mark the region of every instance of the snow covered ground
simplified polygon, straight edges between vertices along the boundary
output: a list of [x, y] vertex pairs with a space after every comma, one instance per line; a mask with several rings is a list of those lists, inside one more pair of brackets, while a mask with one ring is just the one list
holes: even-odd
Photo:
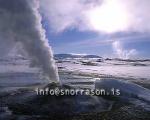
[[[80, 87], [81, 85], [82, 87], [82, 81], [86, 86], [87, 84], [85, 83], [94, 82], [95, 88], [102, 88], [107, 89], [116, 88], [120, 90], [121, 92], [121, 97], [134, 104], [144, 106], [144, 108], [150, 110], [150, 105], [146, 103], [141, 101], [142, 100], [150, 102], [150, 74], [150, 60], [129, 60], [113, 59], [93, 58], [66, 58], [64, 59], [59, 59], [58, 58], [57, 63], [60, 73], [63, 72], [63, 73], [67, 72], [68, 74], [66, 78], [70, 75], [74, 75], [76, 79], [71, 79], [71, 81], [78, 82]], [[82, 80], [83, 75], [87, 79], [83, 79]], [[69, 80], [64, 80], [70, 82], [70, 78]], [[82, 76], [82, 77], [78, 77], [80, 76]]]
[[[60, 58], [62, 59], [57, 59], [56, 62], [58, 66], [60, 75], [60, 79], [62, 83], [76, 83], [76, 86], [78, 82], [83, 85], [88, 86], [92, 84], [97, 78], [112, 78], [136, 82], [149, 86], [150, 84], [150, 60], [129, 60], [113, 59], [93, 58]], [[31, 85], [44, 83], [48, 83], [48, 81], [43, 78], [42, 73], [40, 69], [36, 67], [31, 67], [30, 62], [29, 60], [21, 56], [9, 56], [4, 58], [0, 58], [0, 87], [9, 86], [13, 87], [17, 86], [27, 86]]]
[[[149, 75], [150, 67], [150, 60], [124, 60], [114, 59], [92, 58], [73, 58], [57, 59], [56, 62], [58, 66], [59, 70], [59, 74], [61, 83], [69, 85], [70, 87], [85, 88], [91, 88], [89, 89], [98, 88], [104, 88], [106, 89], [117, 88], [121, 90], [121, 96], [118, 96], [120, 100], [119, 102], [111, 99], [109, 100], [103, 98], [99, 96], [87, 96], [61, 97], [61, 100], [54, 98], [55, 100], [51, 99], [51, 96], [49, 96], [49, 100], [45, 104], [47, 97], [43, 96], [42, 108], [39, 105], [37, 101], [41, 99], [36, 96], [35, 89], [37, 87], [49, 84], [49, 82], [43, 77], [40, 69], [36, 67], [31, 67], [29, 60], [21, 56], [17, 56], [11, 57], [0, 58], [0, 98], [2, 101], [0, 108], [3, 111], [0, 111], [0, 118], [8, 117], [12, 117], [12, 111], [18, 112], [22, 111], [22, 115], [24, 115], [24, 111], [28, 106], [28, 109], [39, 108], [34, 111], [40, 115], [46, 111], [44, 110], [48, 110], [48, 112], [54, 112], [49, 109], [45, 109], [48, 105], [53, 107], [56, 111], [69, 111], [68, 106], [66, 109], [66, 104], [69, 105], [69, 108], [73, 109], [73, 112], [91, 112], [95, 111], [98, 112], [110, 110], [115, 103], [122, 105], [122, 102], [128, 102], [134, 105], [132, 113], [134, 113], [134, 107], [138, 107], [147, 111], [150, 111], [150, 98], [148, 97], [150, 94], [150, 86], [150, 73]], [[28, 103], [30, 99], [32, 104]], [[147, 86], [145, 88], [141, 86]], [[41, 108], [41, 111], [37, 110]]]
[[104, 78], [121, 78], [126, 79], [131, 81], [135, 81], [146, 82], [150, 83], [150, 60], [127, 60], [113, 59], [109, 59], [91, 58], [68, 58], [66, 59], [59, 60], [58, 59], [57, 64], [60, 69], [60, 71], [66, 71], [78, 74], [93, 75]]

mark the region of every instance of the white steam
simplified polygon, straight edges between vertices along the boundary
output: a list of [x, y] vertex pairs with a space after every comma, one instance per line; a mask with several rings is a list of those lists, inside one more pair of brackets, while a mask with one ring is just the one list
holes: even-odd
[[44, 29], [42, 28], [41, 19], [42, 19], [40, 14], [38, 10], [39, 6], [39, 1], [37, 0], [0, 0], [0, 43], [2, 43], [0, 46], [0, 54], [1, 56], [7, 53], [17, 42], [21, 43], [25, 51], [27, 52], [31, 59], [32, 63], [42, 68], [44, 73], [51, 81], [58, 82], [58, 74], [57, 69], [54, 62], [53, 55], [51, 48], [48, 43], [48, 41], [46, 38]]
[[112, 44], [114, 51], [117, 56], [115, 56], [123, 59], [128, 59], [136, 55], [137, 55], [137, 50], [135, 49], [128, 50], [124, 49], [120, 42], [118, 41], [114, 41]]

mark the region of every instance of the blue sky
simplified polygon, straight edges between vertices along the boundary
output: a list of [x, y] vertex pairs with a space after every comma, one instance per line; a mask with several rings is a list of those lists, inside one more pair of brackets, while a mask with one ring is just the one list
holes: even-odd
[[[111, 41], [111, 37], [113, 38], [112, 36], [117, 36], [114, 38], [119, 39], [121, 37], [118, 35], [111, 35], [103, 34], [101, 35], [97, 33], [93, 32], [88, 32], [90, 31], [85, 32], [81, 32], [76, 30], [70, 30], [60, 33], [55, 34], [55, 33], [50, 32], [48, 28], [45, 30], [48, 31], [47, 34], [47, 36], [49, 40], [49, 42], [53, 49], [54, 53], [68, 53], [87, 54], [95, 54], [106, 57], [113, 57], [114, 53], [114, 51], [111, 42], [101, 43], [101, 41], [107, 41], [110, 39]], [[138, 52], [136, 56], [137, 57], [150, 58], [150, 37], [147, 33], [146, 35], [144, 34], [137, 33], [134, 35], [125, 35], [121, 38], [123, 38], [126, 40], [122, 40], [124, 49], [136, 49]]]
[[[136, 4], [140, 0], [134, 0], [131, 2], [128, 0], [125, 2], [122, 0], [104, 0], [104, 2], [99, 2], [102, 0], [95, 0], [92, 2], [79, 2], [79, 0], [70, 0], [64, 7], [64, 3], [66, 0], [61, 0], [52, 1], [50, 6], [43, 5], [42, 13], [44, 18], [42, 22], [44, 27], [46, 31], [46, 35], [53, 50], [55, 54], [58, 53], [65, 53], [88, 54], [96, 54], [105, 57], [109, 57], [132, 58], [150, 58], [150, 28], [149, 24], [150, 16], [146, 13], [149, 8], [150, 2], [143, 0], [143, 3], [138, 5]], [[69, 7], [71, 6], [77, 6], [75, 7]], [[128, 10], [132, 10], [132, 14], [130, 11]]]

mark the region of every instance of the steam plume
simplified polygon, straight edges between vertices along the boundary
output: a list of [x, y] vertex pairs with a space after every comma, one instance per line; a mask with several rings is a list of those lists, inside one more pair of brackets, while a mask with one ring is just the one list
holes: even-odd
[[51, 81], [58, 82], [58, 73], [53, 59], [53, 55], [50, 45], [49, 47], [48, 41], [46, 38], [44, 29], [42, 28], [41, 19], [42, 19], [40, 14], [38, 10], [39, 6], [39, 1], [37, 0], [0, 0], [0, 41], [1, 43], [6, 43], [5, 49], [3, 49], [3, 53], [8, 51], [7, 48], [8, 48], [15, 44], [16, 42], [20, 42], [23, 46], [23, 47], [30, 57], [32, 62], [36, 65], [42, 68], [45, 75], [47, 75]]
[[114, 41], [112, 45], [116, 55], [117, 55], [117, 57], [125, 59], [130, 59], [128, 58], [132, 57], [137, 54], [137, 50], [136, 49], [132, 49], [128, 50], [124, 49], [119, 41]]

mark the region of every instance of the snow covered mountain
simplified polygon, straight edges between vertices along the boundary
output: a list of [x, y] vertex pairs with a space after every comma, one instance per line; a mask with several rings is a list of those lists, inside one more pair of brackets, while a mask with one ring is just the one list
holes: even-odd
[[56, 54], [54, 55], [55, 59], [59, 59], [72, 58], [103, 58], [97, 55], [90, 55], [76, 54]]

